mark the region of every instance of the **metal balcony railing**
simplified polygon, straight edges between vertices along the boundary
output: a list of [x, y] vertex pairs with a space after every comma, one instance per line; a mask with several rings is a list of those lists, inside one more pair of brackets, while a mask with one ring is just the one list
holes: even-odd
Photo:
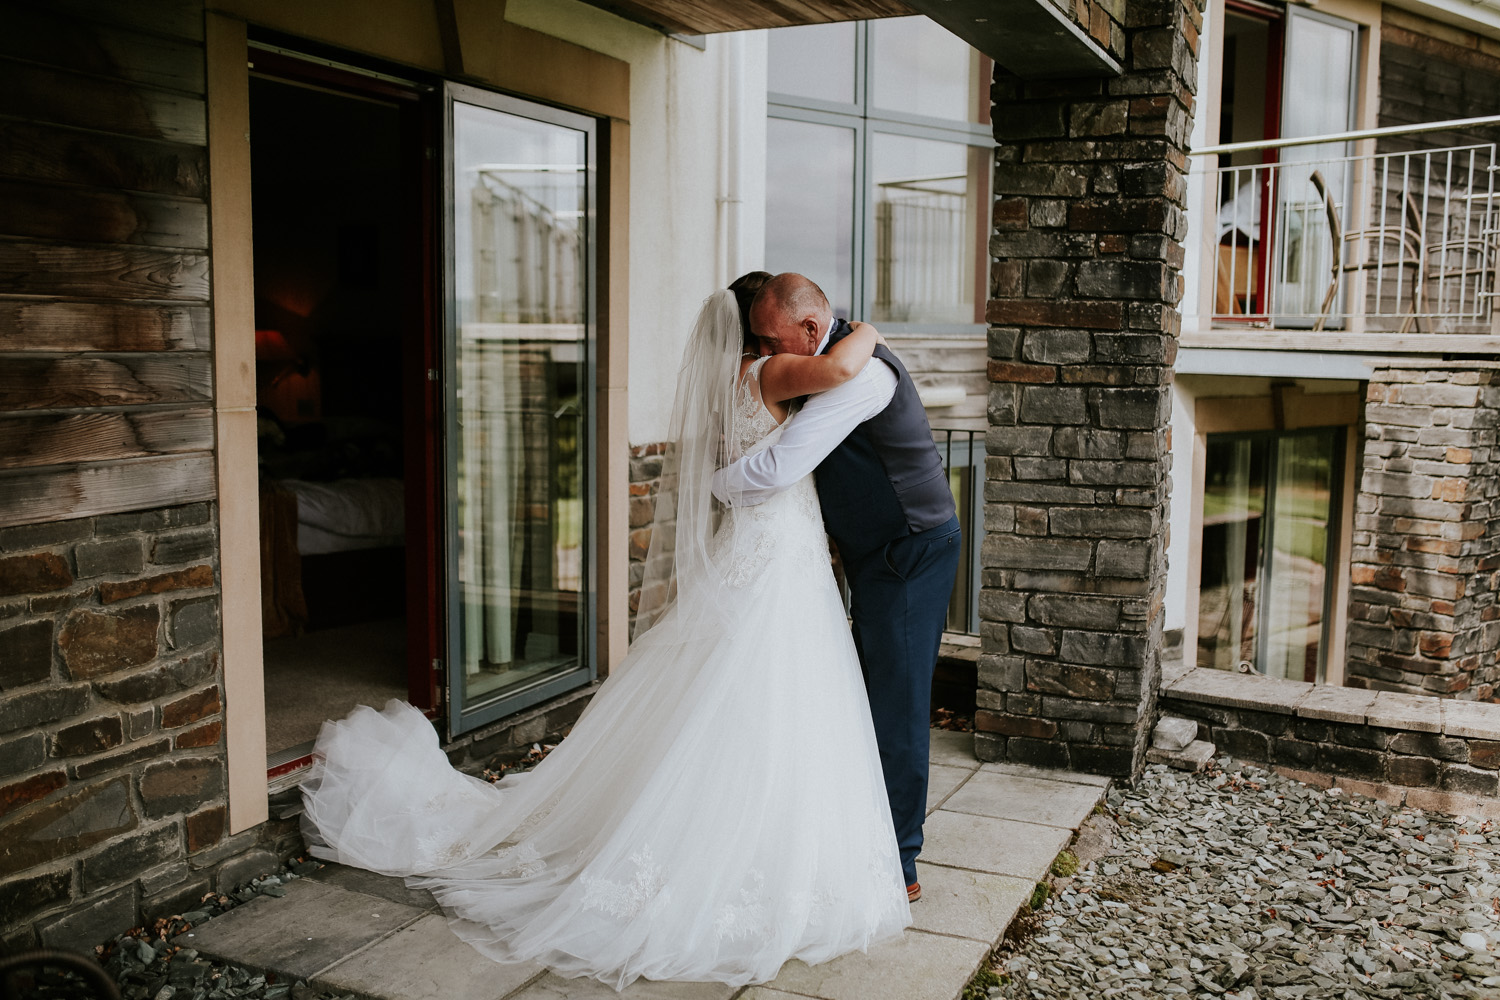
[[1500, 201], [1496, 189], [1496, 143], [1479, 141], [1436, 148], [1415, 148], [1437, 131], [1472, 135], [1476, 127], [1500, 124], [1498, 116], [1257, 143], [1235, 143], [1195, 151], [1200, 170], [1213, 193], [1213, 236], [1202, 238], [1201, 280], [1211, 283], [1212, 319], [1216, 326], [1246, 325], [1265, 328], [1432, 333], [1493, 333], [1497, 265], [1500, 259]]

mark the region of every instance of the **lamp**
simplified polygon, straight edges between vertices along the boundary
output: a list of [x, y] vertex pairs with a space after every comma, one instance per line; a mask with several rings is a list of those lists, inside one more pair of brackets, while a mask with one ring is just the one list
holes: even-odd
[[255, 357], [257, 362], [281, 362], [298, 361], [298, 356], [283, 333], [277, 330], [264, 330], [256, 329], [255, 334]]

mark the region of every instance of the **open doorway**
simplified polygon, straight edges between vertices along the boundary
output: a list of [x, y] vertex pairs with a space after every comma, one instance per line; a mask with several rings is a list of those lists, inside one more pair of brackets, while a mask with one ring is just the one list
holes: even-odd
[[262, 585], [268, 764], [273, 773], [304, 759], [322, 721], [398, 697], [430, 709], [431, 677], [423, 674], [431, 614], [424, 587], [432, 574], [430, 505], [426, 504], [430, 414], [424, 411], [427, 282], [421, 231], [420, 137], [411, 128], [415, 98], [354, 85], [271, 54], [257, 54], [250, 83]]

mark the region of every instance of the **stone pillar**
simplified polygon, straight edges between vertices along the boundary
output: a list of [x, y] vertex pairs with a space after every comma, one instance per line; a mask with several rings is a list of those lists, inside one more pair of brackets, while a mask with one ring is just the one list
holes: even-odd
[[1496, 605], [1496, 572], [1499, 567], [1496, 443], [1500, 414], [1500, 366], [1490, 363], [1448, 363], [1437, 369], [1383, 369], [1375, 371], [1368, 386], [1363, 474], [1356, 509], [1352, 554], [1352, 585], [1345, 684], [1349, 686], [1493, 701], [1500, 674], [1500, 605]]
[[990, 382], [981, 611], [983, 647], [979, 673], [976, 749], [981, 758], [1126, 776], [1140, 768], [1157, 690], [1166, 561], [1170, 386], [1178, 329], [1187, 158], [1201, 12], [1195, 0], [1129, 0], [1118, 5], [1125, 35], [1125, 72], [1116, 78], [1023, 81], [998, 69], [993, 89], [997, 149], [988, 371]]

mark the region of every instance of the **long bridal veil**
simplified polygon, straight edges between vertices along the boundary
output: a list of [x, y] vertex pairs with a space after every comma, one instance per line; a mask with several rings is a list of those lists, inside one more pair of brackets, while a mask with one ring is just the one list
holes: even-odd
[[[744, 411], [738, 404], [737, 382], [743, 342], [737, 301], [732, 291], [718, 290], [705, 301], [683, 354], [655, 502], [650, 538], [632, 637], [639, 637], [676, 605], [677, 613], [702, 627], [719, 627], [731, 607], [721, 568], [723, 554], [715, 546], [715, 537], [721, 526], [722, 508], [712, 495], [712, 473], [739, 458]], [[719, 546], [733, 541], [721, 538]]]

